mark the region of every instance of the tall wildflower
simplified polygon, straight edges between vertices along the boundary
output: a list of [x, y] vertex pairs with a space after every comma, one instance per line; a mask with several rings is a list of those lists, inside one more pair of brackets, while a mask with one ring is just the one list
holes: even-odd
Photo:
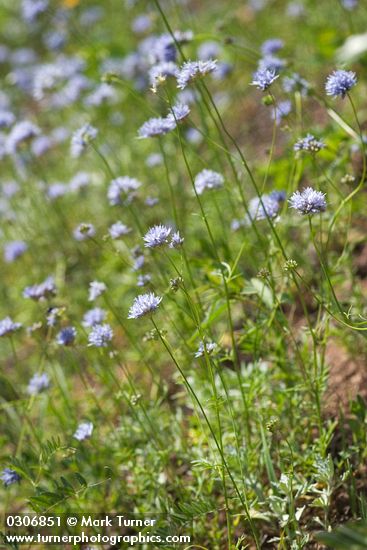
[[289, 202], [290, 206], [298, 211], [299, 213], [304, 215], [309, 214], [314, 214], [326, 211], [326, 206], [325, 194], [310, 187], [308, 187], [301, 192], [297, 191], [290, 197]]
[[337, 70], [330, 74], [327, 78], [325, 86], [326, 94], [335, 97], [341, 96], [340, 97], [344, 98], [349, 90], [350, 91], [357, 83], [357, 77], [355, 73], [351, 71], [341, 70]]
[[162, 300], [162, 298], [155, 295], [155, 294], [151, 292], [144, 294], [140, 295], [135, 298], [133, 304], [129, 310], [128, 319], [136, 319], [154, 313], [157, 308]]

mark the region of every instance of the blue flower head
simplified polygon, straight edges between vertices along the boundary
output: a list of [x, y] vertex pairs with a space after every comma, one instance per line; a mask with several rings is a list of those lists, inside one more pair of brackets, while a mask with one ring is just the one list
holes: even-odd
[[167, 77], [172, 77], [176, 78], [178, 74], [178, 68], [176, 64], [170, 61], [162, 62], [155, 65], [150, 69], [149, 74], [149, 78], [151, 86], [155, 90], [159, 84], [165, 81]]
[[261, 51], [264, 56], [267, 56], [272, 55], [276, 53], [284, 47], [284, 43], [283, 40], [276, 38], [272, 38], [267, 40], [261, 45]]
[[74, 133], [71, 140], [71, 153], [72, 157], [76, 158], [81, 156], [88, 146], [97, 136], [98, 130], [89, 124], [85, 124]]
[[200, 342], [200, 344], [198, 350], [197, 350], [194, 355], [196, 359], [197, 358], [204, 356], [206, 354], [210, 355], [211, 354], [216, 351], [217, 347], [218, 347], [216, 343], [214, 342], [206, 342], [204, 345], [204, 342]]
[[156, 137], [167, 133], [173, 130], [176, 126], [175, 121], [167, 117], [163, 118], [159, 117], [157, 118], [152, 118], [147, 121], [139, 128], [138, 133], [139, 137], [141, 138]]
[[107, 195], [109, 202], [112, 206], [123, 204], [125, 199], [129, 201], [132, 197], [134, 192], [138, 190], [141, 185], [141, 182], [135, 178], [132, 178], [128, 176], [121, 176], [111, 180], [109, 187]]
[[16, 240], [18, 241], [12, 241], [6, 244], [4, 248], [4, 260], [6, 263], [10, 263], [14, 262], [14, 261], [25, 253], [28, 247], [26, 243], [23, 241]]
[[156, 61], [161, 62], [172, 62], [176, 61], [177, 53], [175, 44], [173, 38], [168, 34], [164, 34], [157, 38], [153, 46], [152, 56]]
[[304, 151], [312, 153], [318, 153], [321, 149], [325, 148], [325, 143], [321, 140], [319, 140], [312, 135], [313, 134], [308, 134], [306, 137], [299, 140], [295, 143], [294, 148], [295, 151]]
[[131, 229], [120, 221], [118, 221], [110, 226], [109, 229], [109, 233], [112, 239], [118, 239], [121, 237], [130, 233]]
[[358, 0], [342, 0], [342, 4], [345, 9], [351, 11], [355, 9], [358, 5]]
[[22, 327], [22, 323], [14, 323], [10, 317], [3, 318], [5, 319], [0, 320], [0, 337], [6, 336], [10, 335], [18, 330]]
[[73, 234], [74, 238], [78, 241], [83, 241], [93, 237], [96, 233], [95, 227], [90, 223], [81, 223], [74, 229]]
[[182, 90], [186, 88], [186, 86], [195, 80], [204, 76], [207, 74], [212, 72], [216, 69], [217, 61], [211, 59], [209, 60], [187, 61], [181, 67], [177, 77], [177, 87]]
[[264, 69], [260, 69], [254, 73], [253, 78], [251, 84], [255, 86], [259, 89], [263, 91], [267, 90], [275, 80], [279, 77], [274, 70]]
[[156, 225], [149, 229], [144, 238], [145, 247], [152, 248], [160, 247], [168, 243], [168, 239], [170, 234], [172, 230], [171, 228], [163, 225]]
[[105, 283], [97, 281], [94, 281], [90, 283], [89, 288], [89, 295], [88, 299], [89, 301], [93, 301], [107, 290]]
[[20, 481], [22, 479], [21, 478], [17, 472], [9, 468], [5, 468], [2, 472], [0, 477], [6, 487], [10, 485]]
[[326, 94], [335, 97], [341, 96], [340, 97], [344, 98], [348, 92], [355, 86], [357, 82], [357, 78], [355, 73], [351, 71], [337, 70], [330, 74], [327, 78], [325, 86]]
[[22, 0], [21, 8], [22, 12], [22, 16], [26, 22], [31, 23], [35, 22], [40, 15], [47, 10], [49, 4], [49, 0]]
[[82, 441], [91, 437], [93, 430], [93, 423], [91, 422], [83, 422], [78, 425], [77, 429], [74, 434], [74, 438], [78, 440], [78, 441]]
[[94, 325], [91, 331], [88, 336], [88, 345], [98, 347], [105, 347], [109, 344], [113, 337], [113, 330], [109, 324], [105, 323], [106, 324], [98, 324]]
[[283, 90], [288, 93], [291, 93], [295, 91], [299, 91], [302, 96], [306, 96], [310, 89], [310, 85], [308, 81], [303, 78], [297, 73], [293, 73], [289, 76], [285, 76], [283, 79]]
[[153, 314], [158, 307], [162, 299], [162, 298], [155, 295], [155, 294], [151, 292], [144, 294], [140, 295], [135, 298], [133, 304], [129, 310], [128, 319], [136, 319], [144, 316], [149, 314]]
[[27, 393], [30, 395], [36, 395], [40, 393], [46, 389], [50, 386], [50, 381], [48, 376], [46, 373], [40, 374], [36, 373], [30, 380], [27, 389]]
[[219, 173], [212, 170], [207, 169], [203, 169], [200, 173], [197, 174], [194, 181], [196, 192], [200, 195], [206, 190], [216, 189], [222, 187], [224, 183], [224, 177]]
[[48, 277], [44, 282], [25, 288], [23, 292], [24, 297], [32, 299], [36, 301], [40, 301], [50, 297], [56, 294], [56, 288], [53, 277]]
[[84, 314], [83, 321], [83, 326], [88, 327], [92, 327], [95, 325], [100, 324], [105, 320], [106, 316], [106, 311], [101, 308], [97, 307], [89, 310]]
[[187, 104], [178, 103], [172, 107], [172, 112], [168, 114], [167, 118], [171, 119], [175, 122], [179, 122], [183, 120], [189, 116], [190, 112], [190, 108]]
[[56, 342], [60, 345], [67, 346], [72, 344], [74, 341], [77, 333], [75, 328], [70, 326], [71, 327], [66, 327], [61, 330], [57, 336]]
[[137, 286], [139, 287], [143, 287], [150, 283], [151, 281], [151, 275], [147, 274], [143, 275], [138, 275], [137, 282]]
[[279, 58], [275, 56], [269, 55], [270, 56], [266, 56], [259, 61], [258, 66], [258, 70], [264, 70], [273, 71], [276, 73], [280, 72], [284, 67], [286, 63], [285, 62], [284, 60]]
[[278, 103], [275, 107], [275, 111], [276, 112], [272, 111], [272, 116], [273, 120], [275, 119], [277, 125], [278, 125], [282, 122], [283, 118], [287, 117], [290, 113], [292, 109], [292, 105], [291, 101], [287, 100], [283, 100]]
[[253, 220], [262, 220], [268, 218], [274, 218], [278, 213], [280, 206], [280, 204], [276, 197], [268, 195], [262, 195], [261, 199], [257, 197], [252, 198], [249, 203], [249, 217]]
[[22, 143], [26, 142], [39, 135], [40, 129], [36, 125], [26, 119], [15, 124], [11, 130], [7, 138], [6, 145], [7, 152], [10, 154], [15, 154], [18, 148]]
[[15, 115], [11, 112], [7, 110], [0, 110], [0, 128], [7, 128], [11, 126], [15, 121]]
[[172, 234], [171, 241], [169, 245], [170, 248], [178, 248], [182, 246], [184, 242], [184, 238], [180, 235], [179, 231], [178, 231]]
[[303, 215], [319, 213], [326, 211], [326, 206], [325, 194], [310, 187], [306, 187], [302, 192], [297, 191], [290, 197], [289, 201], [290, 207], [296, 209], [299, 213]]

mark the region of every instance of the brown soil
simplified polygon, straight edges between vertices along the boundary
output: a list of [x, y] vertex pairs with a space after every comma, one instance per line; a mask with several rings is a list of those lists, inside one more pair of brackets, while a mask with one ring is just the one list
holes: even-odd
[[351, 357], [347, 350], [332, 338], [327, 345], [326, 354], [326, 362], [330, 370], [329, 374], [328, 387], [324, 399], [324, 411], [329, 416], [338, 416], [340, 412], [346, 413], [350, 402], [359, 394], [366, 399], [367, 397], [367, 367], [364, 358]]

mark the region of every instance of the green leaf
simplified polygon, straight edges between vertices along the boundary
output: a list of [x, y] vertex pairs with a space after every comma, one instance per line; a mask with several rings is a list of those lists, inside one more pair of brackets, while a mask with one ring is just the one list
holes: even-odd
[[18, 394], [12, 385], [4, 376], [0, 375], [0, 397], [6, 401], [13, 401], [19, 399], [19, 395]]
[[351, 523], [340, 526], [332, 532], [318, 533], [316, 536], [317, 540], [325, 544], [334, 550], [365, 550], [367, 547], [367, 522], [362, 522], [358, 523]]
[[262, 281], [261, 280], [256, 278], [251, 278], [251, 282], [256, 292], [259, 296], [261, 300], [264, 304], [265, 305], [271, 309], [274, 307], [274, 304], [272, 292], [268, 285], [267, 285]]

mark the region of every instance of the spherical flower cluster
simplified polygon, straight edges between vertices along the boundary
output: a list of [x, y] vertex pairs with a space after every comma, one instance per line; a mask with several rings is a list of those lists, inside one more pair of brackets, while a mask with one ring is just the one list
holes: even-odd
[[44, 282], [25, 288], [23, 292], [23, 296], [37, 301], [43, 300], [56, 294], [56, 288], [53, 277], [48, 277]]
[[5, 468], [2, 472], [0, 477], [3, 482], [5, 487], [20, 481], [21, 479], [20, 475], [15, 471], [9, 468]]
[[4, 246], [4, 261], [7, 263], [11, 263], [24, 254], [28, 248], [27, 244], [23, 241], [16, 240], [18, 241], [12, 241], [8, 243]]
[[184, 242], [184, 238], [180, 236], [179, 230], [172, 235], [170, 244], [169, 245], [170, 248], [178, 248], [182, 246]]
[[150, 16], [146, 14], [142, 14], [134, 18], [132, 22], [131, 28], [133, 32], [137, 34], [144, 33], [150, 29], [152, 24], [152, 20]]
[[156, 225], [149, 229], [144, 238], [145, 247], [154, 248], [162, 246], [168, 243], [168, 239], [171, 232], [172, 228], [162, 225]]
[[59, 345], [67, 346], [72, 344], [74, 342], [77, 333], [75, 328], [70, 326], [62, 329], [58, 334], [56, 340]]
[[142, 269], [145, 263], [145, 259], [144, 255], [140, 254], [134, 256], [134, 260], [133, 269], [135, 271]]
[[166, 134], [176, 128], [176, 124], [186, 119], [190, 113], [190, 109], [188, 105], [182, 103], [178, 103], [173, 106], [171, 110], [166, 117], [152, 118], [147, 121], [139, 128], [138, 133], [139, 137], [142, 138], [155, 137]]
[[267, 90], [275, 80], [279, 77], [274, 70], [264, 69], [260, 69], [253, 74], [253, 79], [251, 84], [255, 86], [259, 89], [263, 91]]
[[163, 158], [162, 154], [158, 153], [152, 153], [147, 157], [145, 162], [146, 166], [151, 168], [154, 167], [159, 166], [163, 164]]
[[286, 12], [289, 17], [296, 19], [301, 17], [305, 15], [306, 11], [305, 6], [302, 2], [296, 1], [292, 1], [288, 4]]
[[280, 72], [285, 66], [286, 64], [285, 60], [281, 59], [278, 57], [271, 55], [263, 57], [259, 62], [258, 65], [258, 71], [273, 71], [276, 73]]
[[325, 86], [326, 94], [335, 97], [341, 96], [340, 97], [344, 98], [349, 90], [350, 90], [355, 86], [357, 82], [357, 78], [355, 73], [351, 71], [337, 70], [330, 74], [327, 78]]
[[33, 23], [39, 16], [41, 14], [47, 10], [49, 4], [49, 0], [22, 0], [21, 8], [22, 10], [22, 16], [27, 23]]
[[144, 138], [155, 137], [166, 134], [171, 131], [176, 127], [175, 121], [167, 117], [163, 118], [159, 117], [157, 118], [152, 118], [147, 121], [139, 128], [138, 132], [139, 138]]
[[185, 134], [185, 136], [189, 143], [196, 145], [197, 145], [201, 143], [203, 139], [203, 135], [198, 129], [194, 128], [188, 128]]
[[302, 96], [306, 96], [310, 89], [310, 85], [307, 80], [303, 78], [297, 73], [293, 73], [289, 76], [285, 76], [283, 79], [283, 90], [288, 93], [291, 93], [295, 91], [299, 91]]
[[269, 196], [273, 199], [277, 201], [278, 203], [282, 203], [285, 201], [286, 197], [286, 192], [282, 190], [279, 191], [275, 190], [276, 191], [272, 191]]
[[28, 120], [24, 120], [17, 123], [13, 127], [7, 138], [6, 145], [6, 149], [9, 154], [15, 154], [20, 144], [26, 142], [35, 137], [39, 135], [40, 129], [34, 124]]
[[65, 183], [57, 182], [56, 183], [49, 185], [46, 191], [47, 196], [50, 200], [54, 200], [65, 195], [67, 193], [68, 189]]
[[112, 206], [115, 206], [123, 203], [124, 198], [127, 199], [131, 198], [131, 194], [137, 190], [141, 186], [141, 182], [135, 178], [132, 178], [128, 176], [123, 176], [111, 180], [108, 190], [107, 195], [109, 202]]
[[280, 209], [280, 208], [286, 197], [286, 193], [283, 191], [274, 191], [269, 194], [262, 195], [261, 198], [257, 197], [252, 198], [249, 202], [248, 209], [248, 213], [243, 220], [236, 219], [232, 221], [231, 227], [233, 231], [237, 231], [241, 227], [245, 227], [250, 225], [254, 222], [268, 218], [272, 218], [276, 217]]
[[72, 134], [71, 145], [71, 153], [72, 157], [77, 158], [85, 151], [88, 146], [97, 136], [98, 130], [89, 124], [86, 124], [80, 128]]
[[70, 191], [76, 192], [88, 186], [90, 182], [90, 176], [91, 175], [86, 172], [80, 171], [75, 174], [75, 175], [70, 181], [69, 185]]
[[78, 441], [82, 441], [91, 437], [93, 430], [93, 423], [91, 422], [83, 422], [78, 425], [77, 429], [74, 434], [74, 438], [78, 440]]
[[291, 101], [287, 100], [283, 100], [278, 103], [275, 107], [275, 112], [273, 109], [271, 114], [274, 121], [275, 118], [275, 120], [277, 125], [278, 125], [282, 122], [283, 118], [287, 117], [290, 113], [292, 109], [292, 105]]
[[217, 64], [217, 68], [215, 70], [212, 74], [213, 79], [216, 80], [222, 80], [226, 78], [233, 70], [233, 65], [227, 62], [221, 62]]
[[114, 104], [117, 100], [116, 90], [107, 83], [103, 83], [97, 87], [93, 92], [86, 97], [84, 101], [85, 105], [90, 106], [98, 106], [104, 104]]
[[86, 240], [95, 236], [96, 232], [95, 227], [90, 223], [81, 223], [74, 229], [73, 234], [74, 238], [78, 241], [82, 241]]
[[155, 295], [155, 294], [152, 292], [140, 295], [135, 298], [133, 304], [129, 310], [128, 319], [135, 319], [151, 314], [157, 309], [159, 305], [162, 300], [162, 298]]
[[177, 87], [182, 90], [185, 89], [188, 84], [192, 82], [196, 79], [202, 77], [216, 69], [217, 64], [216, 60], [209, 59], [204, 61], [203, 60], [193, 61], [189, 61], [185, 62], [179, 70], [177, 77]]
[[268, 195], [262, 195], [260, 199], [258, 196], [250, 200], [248, 208], [249, 210], [249, 217], [254, 221], [262, 220], [268, 218], [274, 218], [278, 213], [280, 206], [280, 202], [274, 196]]
[[50, 381], [48, 376], [46, 373], [40, 374], [36, 373], [30, 380], [27, 389], [27, 393], [30, 395], [36, 395], [40, 393], [46, 389], [50, 387]]
[[319, 140], [312, 135], [313, 134], [308, 134], [306, 137], [299, 140], [294, 144], [294, 151], [304, 151], [312, 153], [318, 153], [321, 149], [325, 148], [325, 143], [321, 140]]
[[261, 45], [261, 51], [264, 56], [267, 56], [272, 55], [276, 53], [284, 47], [284, 43], [283, 40], [276, 38], [272, 38], [267, 40]]
[[15, 116], [12, 112], [5, 110], [0, 110], [0, 128], [7, 128], [11, 126], [15, 121]]
[[92, 327], [95, 325], [100, 324], [105, 320], [106, 316], [106, 311], [101, 308], [97, 307], [87, 311], [84, 315], [83, 320], [83, 326], [88, 327]]
[[147, 285], [147, 284], [151, 282], [151, 275], [147, 274], [143, 275], [139, 275], [137, 281], [137, 286], [139, 287], [143, 287]]
[[109, 324], [105, 323], [106, 324], [95, 324], [92, 330], [88, 336], [88, 345], [98, 347], [106, 347], [113, 338], [113, 330]]
[[44, 97], [46, 92], [48, 92], [55, 88], [58, 83], [63, 79], [64, 75], [62, 68], [59, 64], [55, 63], [47, 63], [41, 65], [36, 68], [35, 73], [33, 79], [33, 95], [36, 100], [42, 100]]
[[47, 326], [54, 327], [60, 318], [61, 319], [65, 311], [65, 307], [50, 307], [47, 314], [46, 318], [47, 322]]
[[175, 43], [170, 34], [164, 34], [156, 38], [156, 39], [152, 45], [152, 50], [150, 54], [154, 61], [163, 62], [175, 62], [177, 54]]
[[15, 332], [21, 328], [23, 324], [13, 322], [11, 318], [8, 316], [1, 320], [0, 321], [0, 337], [7, 336]]
[[326, 206], [325, 194], [310, 187], [306, 187], [302, 192], [297, 191], [290, 197], [289, 202], [290, 206], [295, 209], [300, 213], [304, 215], [318, 213], [326, 211]]
[[206, 352], [209, 355], [213, 353], [217, 348], [217, 344], [213, 342], [209, 342], [205, 343], [205, 348], [203, 342], [201, 342], [198, 349], [195, 353], [195, 358], [198, 358], [204, 356]]
[[172, 107], [172, 112], [168, 114], [167, 118], [172, 120], [175, 122], [179, 122], [185, 119], [189, 116], [190, 112], [190, 108], [187, 104], [178, 103]]
[[221, 48], [219, 44], [217, 42], [213, 41], [209, 40], [211, 41], [206, 41], [201, 44], [198, 48], [197, 52], [198, 56], [199, 59], [204, 60], [209, 60], [215, 58], [219, 56], [221, 52]]
[[94, 281], [90, 283], [89, 288], [89, 295], [88, 299], [89, 301], [93, 301], [107, 290], [105, 283], [97, 281]]
[[150, 69], [149, 74], [149, 79], [151, 85], [154, 91], [159, 84], [165, 81], [167, 77], [177, 78], [178, 72], [178, 66], [173, 62], [169, 61], [167, 62], [162, 62], [155, 65]]
[[117, 239], [121, 237], [130, 233], [131, 229], [120, 221], [118, 221], [110, 226], [109, 230], [108, 230], [110, 235], [112, 239]]
[[198, 173], [196, 177], [194, 182], [196, 191], [199, 195], [203, 193], [206, 189], [210, 190], [222, 187], [224, 183], [224, 179], [222, 175], [212, 170], [207, 169], [203, 169], [200, 173]]
[[358, 0], [341, 0], [342, 2], [343, 7], [347, 10], [351, 11], [355, 9], [358, 5]]

